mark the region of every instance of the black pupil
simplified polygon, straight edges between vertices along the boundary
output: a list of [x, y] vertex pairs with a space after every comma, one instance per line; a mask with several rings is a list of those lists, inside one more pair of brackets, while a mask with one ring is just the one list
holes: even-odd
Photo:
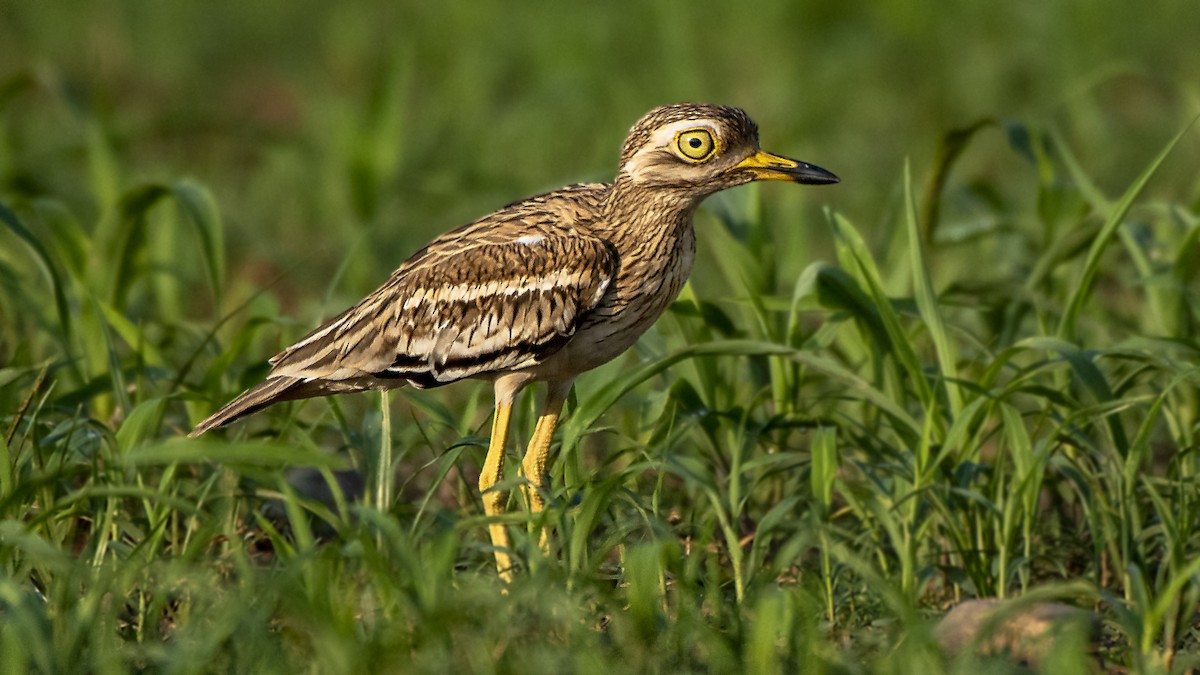
[[699, 149], [703, 144], [702, 140], [697, 137], [692, 137], [688, 142], [690, 146], [694, 149]]

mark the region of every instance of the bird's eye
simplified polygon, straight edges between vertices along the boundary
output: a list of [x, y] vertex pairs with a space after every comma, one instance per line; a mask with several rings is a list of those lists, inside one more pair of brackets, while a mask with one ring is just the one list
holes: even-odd
[[678, 134], [676, 138], [677, 149], [684, 158], [696, 162], [703, 162], [714, 154], [716, 146], [712, 133], [707, 129], [702, 128], [684, 131]]

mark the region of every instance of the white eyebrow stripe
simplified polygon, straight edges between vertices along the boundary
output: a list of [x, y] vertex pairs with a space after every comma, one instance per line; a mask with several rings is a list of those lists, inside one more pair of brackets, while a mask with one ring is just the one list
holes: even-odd
[[718, 125], [715, 120], [707, 119], [686, 119], [674, 122], [659, 128], [651, 135], [650, 140], [621, 167], [621, 172], [632, 173], [646, 161], [645, 155], [658, 152], [670, 146], [676, 135], [683, 131], [699, 128], [708, 129], [712, 134], [718, 150], [723, 147]]
[[706, 128], [712, 133], [715, 139], [719, 138], [719, 129], [715, 120], [703, 119], [688, 119], [671, 123], [656, 130], [652, 135], [647, 147], [660, 147], [668, 145], [678, 133], [691, 129]]

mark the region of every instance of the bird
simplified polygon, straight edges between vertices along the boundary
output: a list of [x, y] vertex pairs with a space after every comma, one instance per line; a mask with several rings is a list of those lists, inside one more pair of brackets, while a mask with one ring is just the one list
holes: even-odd
[[[526, 503], [533, 514], [542, 511], [548, 459], [553, 436], [576, 376], [610, 361], [631, 347], [677, 297], [692, 270], [696, 249], [693, 216], [702, 200], [719, 191], [755, 181], [782, 181], [814, 185], [833, 184], [841, 180], [827, 169], [761, 150], [757, 126], [741, 108], [703, 103], [676, 103], [653, 108], [633, 125], [621, 148], [617, 173], [612, 183], [580, 183], [518, 201], [438, 237], [406, 259], [378, 289], [274, 356], [265, 379], [205, 419], [188, 435], [195, 437], [278, 402], [335, 394], [402, 387], [431, 388], [470, 378], [490, 380], [494, 390], [494, 411], [489, 442], [478, 482], [499, 577], [511, 582], [514, 569], [507, 530], [498, 517], [507, 511], [508, 494], [496, 487], [503, 475], [512, 407], [517, 394], [533, 383], [544, 382], [547, 390], [521, 468]], [[544, 529], [540, 545], [548, 549]]]

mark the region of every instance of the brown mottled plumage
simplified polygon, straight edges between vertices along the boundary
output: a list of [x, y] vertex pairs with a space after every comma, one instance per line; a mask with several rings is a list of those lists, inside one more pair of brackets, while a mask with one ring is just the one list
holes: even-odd
[[[503, 471], [504, 449], [512, 400], [521, 389], [535, 381], [548, 382], [546, 403], [523, 463], [531, 509], [540, 510], [546, 458], [562, 405], [576, 376], [614, 358], [632, 345], [676, 297], [690, 273], [696, 248], [691, 218], [700, 201], [716, 191], [757, 180], [781, 180], [813, 184], [835, 183], [838, 177], [820, 168], [760, 151], [756, 124], [740, 109], [706, 104], [675, 104], [653, 109], [634, 125], [623, 146], [618, 174], [613, 184], [580, 184], [526, 199], [441, 236], [406, 260], [378, 290], [274, 357], [268, 378], [200, 423], [190, 435], [195, 436], [277, 402], [347, 392], [411, 385], [425, 389], [470, 377], [493, 380], [497, 405], [491, 441], [479, 482], [488, 516], [503, 513], [507, 496], [492, 488]], [[493, 523], [491, 533], [501, 577], [511, 578], [507, 531]]]

